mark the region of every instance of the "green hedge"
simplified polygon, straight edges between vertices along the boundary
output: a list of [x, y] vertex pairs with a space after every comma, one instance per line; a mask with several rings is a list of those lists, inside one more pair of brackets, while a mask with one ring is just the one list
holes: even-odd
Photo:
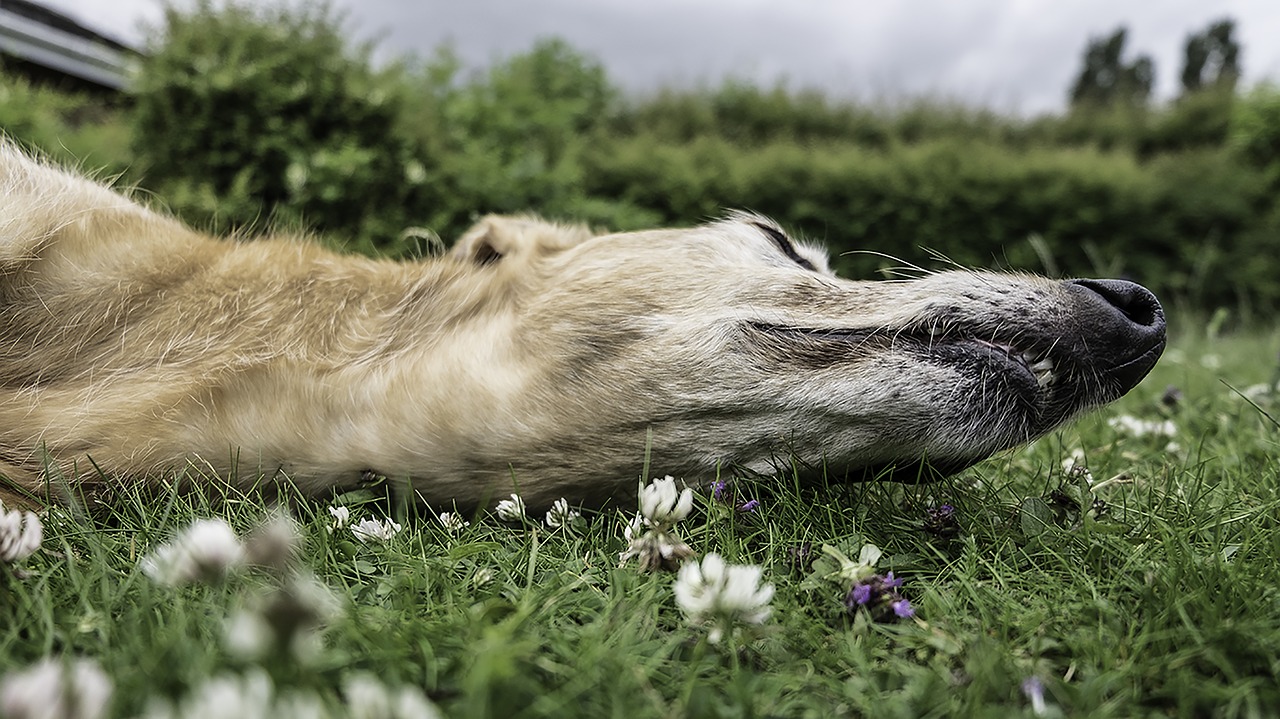
[[1021, 268], [1053, 274], [1129, 276], [1170, 298], [1202, 307], [1280, 304], [1280, 91], [1266, 86], [1241, 96], [1215, 91], [1185, 97], [1165, 108], [1124, 107], [1028, 121], [924, 102], [894, 109], [861, 107], [815, 94], [729, 83], [718, 89], [627, 98], [617, 94], [598, 62], [552, 40], [470, 76], [446, 48], [427, 62], [374, 69], [368, 47], [352, 47], [326, 5], [298, 10], [204, 0], [186, 11], [169, 8], [140, 76], [132, 106], [109, 112], [97, 130], [83, 100], [65, 98], [9, 80], [0, 83], [0, 124], [11, 133], [61, 155], [85, 158], [88, 166], [124, 170], [191, 223], [215, 230], [305, 227], [361, 252], [411, 253], [425, 233], [452, 239], [483, 212], [531, 212], [621, 229], [701, 222], [732, 208], [757, 209], [830, 246], [843, 273], [873, 277], [902, 262]]

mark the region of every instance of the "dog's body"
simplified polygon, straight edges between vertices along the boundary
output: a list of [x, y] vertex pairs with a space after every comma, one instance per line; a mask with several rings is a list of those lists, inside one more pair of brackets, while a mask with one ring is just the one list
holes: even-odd
[[37, 162], [5, 144], [0, 158], [0, 474], [30, 493], [41, 490], [47, 461], [76, 483], [150, 481], [196, 463], [243, 487], [279, 470], [310, 494], [356, 485], [370, 470], [407, 483], [426, 501], [472, 503], [517, 489], [535, 506], [562, 496], [591, 505], [632, 492], [648, 451], [653, 472], [695, 478], [735, 466], [758, 472], [796, 465], [805, 473], [860, 476], [869, 468], [921, 461], [953, 471], [1048, 431], [1084, 408], [1116, 399], [1146, 374], [1164, 347], [1164, 321], [1156, 299], [1134, 284], [1100, 281], [1059, 282], [1025, 276], [950, 271], [909, 282], [851, 282], [831, 276], [819, 251], [795, 244], [763, 217], [740, 215], [699, 228], [603, 236], [525, 218], [487, 218], [436, 261], [401, 263], [342, 256], [294, 238], [236, 242], [205, 237], [98, 184]]

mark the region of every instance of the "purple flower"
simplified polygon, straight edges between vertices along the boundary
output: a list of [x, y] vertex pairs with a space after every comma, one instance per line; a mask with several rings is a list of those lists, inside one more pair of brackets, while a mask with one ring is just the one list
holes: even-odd
[[891, 606], [896, 616], [900, 618], [908, 618], [914, 616], [914, 610], [908, 599], [900, 599], [900, 600], [892, 602]]
[[948, 504], [944, 504], [939, 506], [926, 508], [923, 529], [933, 535], [946, 538], [953, 537], [959, 533], [959, 526], [957, 520], [955, 506]]
[[724, 479], [718, 479], [711, 484], [712, 498], [717, 501], [728, 501], [728, 481]]
[[852, 614], [857, 612], [860, 607], [866, 610], [873, 621], [883, 622], [906, 618], [914, 616], [915, 612], [910, 602], [901, 595], [898, 590], [903, 584], [903, 580], [896, 577], [891, 572], [886, 575], [873, 575], [862, 580], [852, 586], [844, 601], [847, 610]]
[[756, 499], [752, 499], [738, 506], [738, 511], [743, 512], [753, 512], [760, 506], [760, 502]]

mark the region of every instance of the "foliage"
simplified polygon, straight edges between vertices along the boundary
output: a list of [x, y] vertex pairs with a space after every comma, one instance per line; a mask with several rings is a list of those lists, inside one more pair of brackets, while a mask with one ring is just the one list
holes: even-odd
[[1073, 106], [1100, 107], [1118, 104], [1143, 105], [1149, 97], [1154, 81], [1154, 66], [1150, 57], [1143, 55], [1127, 62], [1123, 57], [1127, 33], [1126, 28], [1120, 27], [1108, 37], [1090, 39], [1085, 51], [1082, 70], [1070, 90], [1070, 101]]
[[[871, 277], [893, 265], [868, 251], [923, 265], [935, 254], [965, 265], [994, 265], [1071, 275], [1122, 273], [1146, 283], [1167, 299], [1199, 306], [1274, 307], [1279, 301], [1280, 204], [1273, 189], [1280, 183], [1280, 119], [1273, 87], [1236, 95], [1229, 81], [1239, 56], [1228, 20], [1195, 34], [1199, 88], [1162, 107], [1115, 98], [1134, 91], [1139, 63], [1124, 57], [1124, 31], [1091, 42], [1078, 101], [1066, 115], [1023, 119], [928, 100], [872, 107], [784, 85], [762, 89], [734, 79], [718, 87], [623, 97], [596, 61], [553, 39], [469, 75], [446, 45], [426, 61], [373, 69], [369, 48], [346, 44], [341, 19], [324, 6], [285, 7], [203, 0], [187, 10], [169, 9], [154, 36], [132, 106], [112, 111], [106, 124], [83, 123], [82, 101], [10, 82], [0, 100], [0, 120], [24, 141], [137, 181], [184, 219], [212, 230], [308, 229], [357, 251], [412, 255], [423, 238], [452, 240], [481, 214], [531, 212], [618, 230], [700, 222], [732, 208], [757, 209], [830, 246], [843, 272]], [[132, 128], [132, 153], [120, 136]]]
[[1263, 84], [1238, 100], [1231, 120], [1230, 143], [1245, 161], [1256, 167], [1268, 169], [1274, 187], [1280, 180], [1280, 86]]
[[1240, 75], [1240, 49], [1233, 36], [1235, 27], [1234, 22], [1228, 18], [1213, 23], [1203, 31], [1192, 35], [1188, 38], [1184, 48], [1184, 65], [1180, 80], [1185, 93], [1193, 93], [1209, 87], [1218, 87], [1230, 91], [1234, 89]]
[[127, 126], [119, 119], [120, 109], [98, 98], [63, 92], [33, 84], [19, 76], [5, 72], [0, 67], [0, 133], [17, 141], [31, 151], [37, 151], [60, 160], [117, 173], [125, 169], [129, 156], [126, 150], [129, 135]]
[[408, 141], [395, 131], [404, 105], [394, 69], [380, 73], [371, 68], [367, 49], [348, 49], [338, 22], [326, 5], [290, 8], [200, 0], [190, 11], [170, 6], [135, 87], [135, 149], [150, 185], [171, 199], [176, 211], [205, 224], [247, 226], [269, 213], [286, 222], [303, 222], [349, 236], [358, 243], [386, 244], [412, 219], [405, 214], [428, 180], [427, 170]]

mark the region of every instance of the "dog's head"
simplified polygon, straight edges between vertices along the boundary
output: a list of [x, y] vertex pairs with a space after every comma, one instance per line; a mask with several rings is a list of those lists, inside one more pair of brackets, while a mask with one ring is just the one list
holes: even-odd
[[485, 434], [496, 472], [528, 477], [528, 486], [560, 493], [584, 474], [613, 478], [619, 487], [630, 488], [648, 445], [652, 472], [703, 478], [735, 466], [762, 473], [798, 466], [804, 474], [859, 478], [896, 466], [898, 480], [947, 474], [1048, 432], [1083, 409], [1113, 401], [1135, 386], [1155, 364], [1165, 345], [1165, 317], [1154, 295], [1136, 284], [1114, 280], [1052, 280], [1028, 275], [951, 271], [905, 281], [850, 281], [834, 277], [821, 250], [792, 241], [773, 221], [740, 213], [699, 228], [602, 235], [521, 218], [487, 218], [458, 243], [451, 255], [504, 286], [494, 296], [514, 333], [497, 366], [510, 389], [493, 408], [476, 408], [476, 431]]

